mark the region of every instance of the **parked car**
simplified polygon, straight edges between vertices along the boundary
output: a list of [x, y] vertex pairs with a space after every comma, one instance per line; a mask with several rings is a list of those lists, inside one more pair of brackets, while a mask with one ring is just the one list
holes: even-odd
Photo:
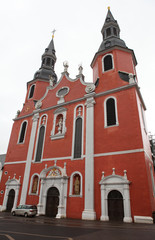
[[22, 215], [26, 217], [31, 216], [35, 216], [37, 213], [37, 207], [34, 205], [20, 205], [18, 206], [14, 209], [12, 209], [12, 214], [13, 216], [18, 215]]

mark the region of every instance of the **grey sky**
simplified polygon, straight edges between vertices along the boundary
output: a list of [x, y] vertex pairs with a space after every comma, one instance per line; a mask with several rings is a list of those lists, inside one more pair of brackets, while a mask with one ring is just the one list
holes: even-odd
[[96, 51], [97, 51], [102, 40], [101, 30], [107, 13], [107, 7], [110, 6], [113, 17], [117, 20], [121, 30], [121, 37], [125, 42], [128, 47], [134, 50], [138, 62], [137, 73], [142, 95], [147, 108], [146, 115], [148, 130], [155, 134], [155, 126], [154, 122], [155, 112], [155, 79], [154, 75], [155, 63], [154, 59], [155, 53], [155, 32], [154, 28], [155, 20], [155, 0], [98, 0], [94, 1], [86, 0], [18, 0], [1, 0], [0, 15], [0, 27], [1, 31], [0, 46], [0, 71], [1, 75], [0, 98], [0, 110], [1, 114], [0, 123], [0, 133], [1, 137], [0, 144], [0, 154], [6, 152], [13, 122], [12, 120], [15, 116], [18, 109], [21, 110], [25, 99], [26, 91], [26, 83], [33, 79], [33, 75], [39, 68], [41, 64], [41, 56], [51, 40], [52, 32], [54, 28], [57, 30], [54, 38], [57, 60], [55, 68], [56, 73], [59, 79], [63, 68], [63, 61], [67, 60], [69, 63], [69, 69], [70, 77], [73, 78], [78, 74], [78, 65], [82, 63], [84, 70], [85, 80], [89, 82], [92, 81], [92, 72], [90, 64]]

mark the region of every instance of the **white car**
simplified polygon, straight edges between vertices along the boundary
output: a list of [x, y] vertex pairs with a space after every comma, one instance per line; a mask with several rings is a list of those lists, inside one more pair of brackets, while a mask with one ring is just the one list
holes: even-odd
[[31, 216], [35, 216], [37, 213], [37, 207], [34, 205], [21, 205], [17, 206], [17, 208], [13, 209], [12, 210], [12, 214], [13, 216], [18, 215], [22, 215], [26, 217]]

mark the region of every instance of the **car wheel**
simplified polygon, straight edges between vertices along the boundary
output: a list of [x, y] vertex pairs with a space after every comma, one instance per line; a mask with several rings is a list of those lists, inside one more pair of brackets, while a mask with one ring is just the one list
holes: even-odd
[[24, 213], [24, 216], [27, 217], [28, 217], [28, 213]]
[[13, 210], [12, 214], [14, 217], [16, 215], [14, 211]]

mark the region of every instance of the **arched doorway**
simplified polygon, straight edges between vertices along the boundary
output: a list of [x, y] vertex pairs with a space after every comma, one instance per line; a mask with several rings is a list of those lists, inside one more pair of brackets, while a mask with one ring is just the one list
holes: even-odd
[[59, 198], [59, 194], [60, 196], [58, 189], [56, 187], [53, 187], [49, 188], [47, 192], [46, 207], [46, 216], [52, 217], [56, 217], [56, 216], [58, 212]]
[[12, 188], [9, 192], [8, 197], [6, 211], [11, 212], [11, 211], [13, 207], [15, 195], [15, 190], [13, 189]]
[[119, 191], [115, 190], [112, 190], [108, 195], [108, 212], [109, 220], [112, 221], [123, 221], [124, 216], [124, 212], [123, 199], [122, 195]]

